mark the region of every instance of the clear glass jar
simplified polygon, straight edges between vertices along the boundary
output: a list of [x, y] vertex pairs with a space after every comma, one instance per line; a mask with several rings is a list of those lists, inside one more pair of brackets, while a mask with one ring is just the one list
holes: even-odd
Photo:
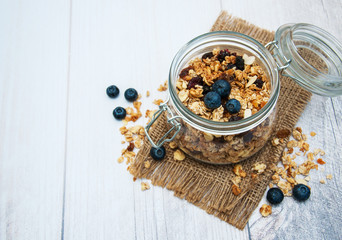
[[[280, 27], [276, 33], [274, 41], [264, 46], [254, 39], [239, 33], [226, 31], [206, 33], [192, 40], [179, 50], [172, 62], [169, 74], [169, 98], [156, 114], [145, 130], [152, 146], [159, 147], [166, 142], [175, 141], [182, 150], [191, 157], [204, 162], [216, 164], [227, 164], [239, 162], [253, 155], [263, 147], [272, 133], [276, 111], [276, 106], [280, 90], [278, 71], [285, 75], [293, 78], [301, 85], [312, 91], [325, 96], [334, 96], [342, 94], [342, 49], [338, 41], [325, 31], [314, 26], [305, 24], [290, 24]], [[176, 88], [176, 82], [182, 69], [186, 67], [190, 60], [200, 56], [218, 47], [222, 49], [228, 49], [241, 55], [255, 56], [255, 62], [264, 70], [271, 85], [271, 93], [269, 101], [258, 112], [247, 118], [238, 121], [228, 122], [218, 122], [203, 118], [190, 111], [179, 99]], [[165, 110], [170, 130], [155, 144], [147, 133], [154, 122]], [[300, 49], [310, 52], [321, 59], [320, 61], [309, 62], [302, 58]], [[319, 36], [325, 41], [318, 41]], [[328, 49], [329, 44], [334, 46]]]

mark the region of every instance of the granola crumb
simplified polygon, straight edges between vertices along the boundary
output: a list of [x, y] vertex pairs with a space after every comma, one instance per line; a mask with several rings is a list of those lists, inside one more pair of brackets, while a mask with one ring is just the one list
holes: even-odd
[[150, 91], [147, 91], [146, 93], [146, 97], [149, 97], [150, 95]]
[[273, 138], [272, 141], [272, 145], [275, 146], [276, 146], [280, 144], [279, 138]]
[[234, 166], [233, 171], [235, 175], [243, 177], [243, 178], [246, 177], [247, 174], [246, 173], [242, 168], [242, 165], [240, 164], [238, 164]]
[[265, 170], [267, 166], [265, 165], [267, 164], [261, 163], [255, 163], [252, 169], [253, 170], [257, 171], [258, 174], [263, 173]]
[[119, 162], [117, 163], [122, 163], [124, 161], [124, 157], [122, 156], [120, 156], [117, 161]]
[[238, 196], [241, 192], [241, 190], [237, 185], [233, 184], [232, 187], [232, 193], [236, 196]]
[[121, 144], [125, 144], [125, 141], [121, 141]]
[[321, 179], [320, 182], [321, 184], [325, 184], [326, 183], [324, 179]]
[[327, 174], [326, 179], [331, 180], [333, 178], [332, 174]]
[[172, 149], [174, 149], [178, 147], [177, 143], [173, 141], [172, 140], [169, 144], [169, 147]]
[[282, 129], [280, 130], [276, 133], [276, 134], [278, 138], [287, 138], [289, 135], [290, 137], [291, 131], [287, 129]]
[[264, 204], [263, 204], [260, 209], [261, 210], [259, 210], [262, 216], [265, 217], [269, 216], [272, 212], [272, 207], [270, 205]]
[[167, 79], [164, 83], [159, 86], [158, 91], [162, 92], [167, 90], [168, 88], [168, 86]]
[[182, 152], [184, 151], [182, 151], [178, 149], [178, 151], [177, 149], [174, 153], [174, 159], [180, 161], [184, 160], [185, 158], [185, 154]]
[[155, 99], [153, 102], [153, 104], [158, 105], [158, 107], [161, 103], [165, 102], [161, 99]]
[[144, 191], [150, 189], [150, 187], [149, 183], [145, 182], [141, 182], [141, 190]]
[[319, 158], [318, 160], [317, 158], [317, 163], [321, 165], [324, 165], [326, 162], [321, 159], [323, 158]]
[[144, 162], [144, 167], [146, 168], [150, 168], [151, 164], [152, 163], [148, 160]]
[[316, 134], [316, 133], [312, 131], [311, 133], [310, 131], [310, 136], [314, 137]]

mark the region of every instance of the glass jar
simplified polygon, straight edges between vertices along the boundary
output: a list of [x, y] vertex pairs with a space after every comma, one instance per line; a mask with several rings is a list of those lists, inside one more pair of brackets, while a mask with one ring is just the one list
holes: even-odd
[[[263, 147], [272, 133], [276, 111], [276, 106], [280, 90], [279, 72], [294, 79], [302, 86], [313, 92], [326, 96], [336, 96], [342, 94], [342, 48], [340, 43], [328, 33], [317, 27], [306, 24], [287, 24], [279, 28], [275, 35], [275, 40], [264, 46], [251, 37], [235, 32], [224, 31], [207, 33], [197, 37], [181, 48], [172, 61], [169, 74], [169, 98], [155, 114], [152, 120], [145, 128], [146, 134], [153, 147], [159, 147], [166, 142], [175, 141], [180, 149], [193, 158], [205, 162], [215, 164], [227, 164], [239, 162], [253, 155]], [[190, 60], [201, 56], [217, 47], [221, 49], [228, 49], [241, 55], [255, 56], [255, 61], [263, 70], [269, 80], [271, 92], [269, 100], [259, 111], [247, 118], [231, 122], [221, 122], [209, 120], [201, 117], [189, 110], [180, 100], [177, 94], [176, 82], [182, 69], [186, 67]], [[169, 127], [169, 131], [160, 139], [155, 144], [148, 133], [155, 120], [166, 111]], [[302, 58], [304, 52], [316, 57], [314, 61]]]

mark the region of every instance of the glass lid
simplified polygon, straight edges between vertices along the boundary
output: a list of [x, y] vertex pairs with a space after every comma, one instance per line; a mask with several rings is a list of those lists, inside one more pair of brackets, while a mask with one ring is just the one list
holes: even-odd
[[331, 97], [342, 95], [342, 44], [333, 36], [324, 30], [314, 25], [300, 23], [298, 24], [287, 24], [280, 27], [276, 32], [274, 41], [266, 45], [272, 53], [277, 63], [282, 75], [293, 78], [301, 86], [310, 91], [319, 95]]

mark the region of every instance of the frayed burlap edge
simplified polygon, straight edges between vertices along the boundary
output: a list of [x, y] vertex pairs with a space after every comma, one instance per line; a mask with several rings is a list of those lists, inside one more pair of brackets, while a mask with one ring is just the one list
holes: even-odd
[[[203, 209], [208, 213], [213, 215], [227, 222], [240, 229], [244, 228], [254, 210], [258, 205], [270, 181], [270, 178], [273, 173], [270, 168], [272, 163], [277, 164], [286, 145], [287, 141], [282, 144], [275, 147], [269, 141], [261, 151], [247, 160], [241, 163], [244, 169], [251, 169], [252, 164], [257, 163], [265, 163], [267, 167], [266, 171], [254, 179], [247, 177], [241, 187], [243, 190], [239, 196], [232, 195], [232, 171], [233, 165], [222, 166], [218, 166], [201, 163], [188, 157], [183, 161], [177, 161], [173, 159], [173, 150], [165, 144], [167, 152], [166, 159], [159, 162], [153, 161], [149, 155], [151, 146], [146, 138], [143, 147], [138, 153], [135, 161], [130, 167], [130, 171], [134, 177], [150, 179], [153, 185], [164, 187], [174, 192], [174, 195], [191, 203]], [[280, 129], [292, 129], [295, 125], [301, 113], [310, 99], [311, 94], [298, 86], [290, 79], [281, 76], [281, 91], [277, 106], [278, 113], [274, 132]], [[234, 31], [246, 34], [257, 40], [263, 44], [273, 40], [274, 33], [267, 31], [245, 21], [222, 12], [216, 21], [211, 30], [216, 31], [224, 30], [229, 31]], [[165, 116], [157, 120], [150, 133], [153, 139], [158, 139], [165, 133], [166, 129]], [[148, 160], [152, 163], [150, 168], [145, 168], [144, 162]]]

